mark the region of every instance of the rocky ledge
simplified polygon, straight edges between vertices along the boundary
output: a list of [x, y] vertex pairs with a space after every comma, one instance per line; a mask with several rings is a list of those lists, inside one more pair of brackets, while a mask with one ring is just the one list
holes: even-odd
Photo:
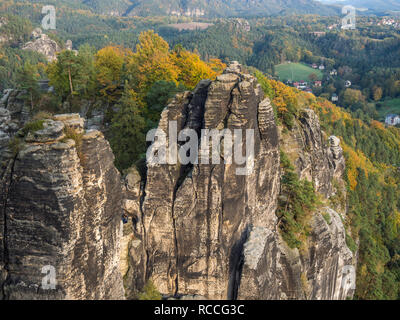
[[[114, 157], [108, 143], [99, 131], [83, 131], [83, 120], [77, 115], [61, 115], [43, 122], [43, 127], [20, 138], [19, 149], [4, 159], [1, 175], [0, 231], [0, 296], [4, 299], [124, 299], [124, 293], [120, 265], [119, 255], [122, 232], [121, 218], [122, 212], [122, 189], [120, 174], [113, 165]], [[75, 134], [72, 138], [65, 134], [65, 126], [74, 128]], [[4, 135], [11, 139], [12, 135], [3, 121]], [[0, 113], [6, 113], [1, 120], [11, 121], [5, 109], [0, 109]]]

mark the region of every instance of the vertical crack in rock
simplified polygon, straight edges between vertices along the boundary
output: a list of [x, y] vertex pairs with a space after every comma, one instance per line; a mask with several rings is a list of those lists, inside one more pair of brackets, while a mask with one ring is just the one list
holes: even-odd
[[242, 234], [240, 239], [236, 242], [232, 248], [230, 258], [230, 263], [229, 267], [230, 271], [230, 276], [228, 286], [228, 293], [227, 300], [237, 300], [239, 291], [240, 283], [242, 276], [245, 255], [244, 254], [244, 244], [248, 241], [249, 231], [247, 228]]
[[172, 209], [172, 221], [173, 225], [174, 241], [175, 254], [176, 272], [175, 285], [175, 289], [174, 296], [177, 296], [179, 291], [179, 268], [178, 270], [179, 262], [179, 252], [177, 234], [176, 225], [175, 208], [176, 194], [180, 186], [179, 181], [179, 177], [173, 192]]

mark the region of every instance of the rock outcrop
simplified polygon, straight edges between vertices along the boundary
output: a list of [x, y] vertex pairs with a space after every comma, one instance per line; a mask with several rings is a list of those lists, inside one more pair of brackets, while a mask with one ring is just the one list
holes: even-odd
[[312, 109], [305, 109], [300, 116], [298, 121], [290, 132], [286, 133], [281, 133], [281, 147], [285, 151], [296, 166], [299, 175], [301, 179], [307, 179], [313, 182], [316, 190], [328, 198], [334, 194], [333, 186], [334, 178], [341, 179], [345, 169], [345, 161], [342, 150], [340, 146], [340, 140], [336, 137], [332, 137], [328, 138], [322, 130], [321, 130], [318, 117]]
[[[122, 189], [120, 175], [113, 164], [114, 158], [108, 143], [99, 131], [83, 132], [83, 120], [77, 115], [60, 115], [51, 120], [44, 120], [42, 129], [26, 133], [23, 137], [21, 132], [14, 134], [14, 138], [20, 141], [18, 149], [8, 153], [8, 157], [3, 158], [3, 165], [1, 173], [0, 212], [0, 293], [2, 299], [123, 299], [124, 295], [119, 256], [122, 228], [121, 218], [122, 212]], [[9, 111], [0, 108], [2, 134], [10, 139], [12, 135], [5, 124], [12, 121]], [[65, 134], [65, 125], [74, 128], [76, 135], [72, 138]]]
[[[300, 299], [321, 300], [343, 300], [353, 295], [351, 288], [342, 285], [346, 279], [347, 266], [354, 266], [354, 256], [345, 243], [346, 236], [344, 227], [339, 214], [330, 208], [323, 208], [314, 215], [311, 223], [312, 231], [309, 241], [304, 252], [291, 249], [269, 229], [261, 227], [254, 227], [249, 234], [249, 240], [245, 243], [243, 255], [244, 264], [242, 271], [242, 278], [238, 298], [246, 300], [296, 300]], [[329, 224], [322, 215], [329, 215]]]
[[30, 108], [26, 105], [24, 97], [25, 93], [24, 91], [12, 89], [7, 89], [3, 91], [3, 95], [0, 99], [0, 108], [7, 109], [10, 114], [11, 119], [18, 124], [19, 127], [22, 127], [30, 117]]
[[[199, 141], [191, 152], [200, 160], [186, 164], [170, 162], [163, 164], [148, 160], [146, 170], [130, 169], [122, 180], [113, 163], [114, 157], [100, 130], [85, 130], [84, 120], [77, 114], [57, 115], [34, 126], [26, 126], [30, 114], [19, 98], [18, 91], [7, 91], [0, 101], [0, 297], [6, 299], [119, 299], [135, 297], [150, 279], [166, 299], [345, 299], [354, 295], [351, 286], [343, 286], [347, 271], [355, 265], [356, 259], [346, 244], [346, 232], [342, 220], [346, 214], [344, 179], [345, 164], [339, 138], [327, 137], [321, 129], [317, 115], [310, 108], [302, 111], [292, 130], [284, 130], [276, 124], [273, 107], [254, 77], [246, 73], [238, 63], [233, 63], [214, 81], [202, 80], [193, 92], [179, 93], [162, 113], [158, 129], [166, 134], [168, 147], [174, 147], [174, 125], [178, 132], [186, 129], [200, 137], [212, 130], [226, 135], [215, 136], [218, 144], [212, 163], [203, 162], [205, 154]], [[282, 239], [276, 214], [281, 188], [280, 150], [285, 152], [295, 166], [300, 179], [309, 179], [321, 195], [323, 204], [312, 214], [309, 236], [301, 249], [291, 249]], [[242, 130], [244, 140], [253, 135], [250, 145], [234, 144], [234, 161], [230, 161], [225, 143], [236, 130]], [[101, 127], [101, 115], [92, 114], [93, 119], [85, 127]], [[57, 283], [54, 289], [45, 287], [54, 277]], [[148, 151], [153, 152], [158, 142], [154, 142]], [[241, 155], [248, 163], [238, 161]], [[184, 140], [176, 143], [183, 147]]]
[[[191, 296], [212, 299], [344, 299], [354, 293], [350, 290], [341, 286], [345, 266], [354, 265], [353, 255], [345, 244], [345, 230], [338, 213], [330, 208], [321, 209], [313, 215], [312, 233], [304, 251], [290, 249], [281, 239], [277, 226], [278, 222], [275, 214], [280, 188], [280, 148], [287, 146], [280, 140], [271, 103], [264, 95], [256, 79], [245, 73], [237, 63], [233, 63], [216, 81], [201, 81], [193, 93], [180, 93], [162, 113], [159, 128], [169, 136], [170, 126], [176, 121], [179, 130], [194, 129], [200, 134], [201, 129], [254, 129], [254, 168], [248, 175], [238, 175], [238, 165], [224, 163], [221, 150], [221, 164], [204, 164], [182, 165], [148, 163], [145, 185], [136, 184], [134, 196], [127, 192], [130, 203], [128, 213], [134, 221], [132, 240], [129, 249], [130, 259], [127, 277], [130, 281], [132, 296], [150, 279], [165, 297]], [[294, 142], [290, 144], [300, 176], [313, 182], [317, 191], [327, 198], [334, 194], [333, 178], [340, 179], [344, 169], [344, 161], [338, 141], [332, 138], [332, 145], [326, 144], [316, 114], [311, 110], [305, 110], [296, 127], [289, 135]], [[330, 225], [322, 215], [331, 217]]]
[[57, 52], [59, 52], [60, 48], [56, 41], [52, 40], [48, 35], [44, 34], [40, 28], [36, 28], [32, 33], [32, 41], [27, 42], [22, 49], [25, 50], [29, 50], [37, 52], [42, 54], [46, 57], [49, 62], [51, 62], [57, 59]]

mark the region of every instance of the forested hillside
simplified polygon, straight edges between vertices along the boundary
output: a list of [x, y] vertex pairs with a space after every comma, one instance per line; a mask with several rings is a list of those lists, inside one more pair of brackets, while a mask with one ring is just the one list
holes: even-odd
[[[353, 31], [342, 31], [337, 28], [338, 19], [311, 16], [301, 16], [286, 18], [270, 18], [250, 20], [251, 31], [239, 27], [235, 21], [223, 21], [204, 31], [181, 32], [170, 30], [170, 28], [161, 28], [160, 32], [171, 44], [180, 43], [192, 50], [198, 50], [203, 58], [215, 56], [225, 59], [235, 59], [264, 71], [272, 76], [277, 77], [275, 66], [283, 63], [294, 62], [300, 62], [311, 67], [314, 63], [318, 66], [323, 65], [325, 72], [321, 87], [312, 88], [314, 94], [330, 99], [333, 94], [337, 94], [341, 106], [348, 108], [353, 112], [359, 110], [377, 120], [382, 120], [385, 102], [398, 97], [400, 93], [400, 44], [398, 30], [388, 27], [381, 27], [376, 24], [380, 21], [374, 18], [360, 18], [357, 29]], [[351, 81], [351, 87], [346, 87], [346, 81]], [[331, 70], [336, 72], [334, 76], [330, 75]], [[316, 36], [314, 32], [323, 32]], [[328, 25], [333, 29], [327, 30]], [[311, 81], [305, 77], [304, 81]]]
[[63, 0], [66, 2], [70, 2], [76, 5], [80, 2], [92, 10], [97, 13], [108, 15], [129, 16], [179, 15], [197, 17], [209, 17], [207, 18], [238, 16], [259, 16], [275, 14], [298, 13], [307, 13], [334, 14], [338, 12], [331, 7], [325, 6], [318, 2], [313, 0], [291, 0], [287, 1], [277, 0], [263, 0], [259, 1], [237, 0], [230, 1], [224, 0], [175, 0], [171, 1], [151, 0], [118, 0], [114, 1], [100, 0]]
[[330, 4], [334, 4], [342, 6], [345, 5], [351, 5], [356, 7], [357, 8], [362, 8], [381, 13], [389, 11], [398, 11], [400, 8], [400, 2], [397, 0], [344, 0], [340, 1], [336, 0], [321, 0], [322, 3]]
[[[330, 135], [335, 135], [341, 138], [346, 160], [346, 173], [348, 196], [349, 213], [345, 221], [347, 228], [347, 244], [354, 252], [359, 244], [359, 258], [358, 263], [356, 299], [399, 299], [400, 265], [400, 202], [398, 198], [400, 182], [400, 128], [386, 128], [380, 123], [373, 120], [365, 122], [359, 119], [354, 118], [348, 113], [324, 99], [297, 90], [286, 86], [278, 82], [269, 80], [260, 73], [256, 73], [266, 93], [270, 96], [274, 103], [278, 117], [284, 126], [290, 128], [293, 121], [297, 121], [302, 109], [310, 107], [318, 113], [324, 130]], [[331, 199], [332, 205], [343, 200], [339, 193]]]

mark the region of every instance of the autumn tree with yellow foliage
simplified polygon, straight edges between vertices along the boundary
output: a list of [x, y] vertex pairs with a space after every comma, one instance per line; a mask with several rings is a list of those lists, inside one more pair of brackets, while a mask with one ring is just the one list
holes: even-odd
[[129, 58], [132, 57], [133, 53], [130, 49], [128, 49], [116, 46], [108, 46], [100, 50], [99, 50], [95, 56], [95, 65], [97, 76], [97, 80], [100, 87], [100, 91], [101, 95], [107, 98], [108, 100], [113, 101], [115, 100], [115, 91], [121, 87], [121, 83], [123, 78], [123, 70], [124, 64], [126, 64]]
[[278, 116], [286, 126], [290, 130], [293, 126], [294, 120], [296, 116], [297, 112], [297, 107], [296, 109], [297, 101], [295, 92], [293, 88], [289, 87], [278, 81], [270, 80], [270, 85], [272, 88], [273, 93], [274, 91], [273, 98], [273, 103], [277, 109]]
[[193, 89], [201, 79], [215, 79], [217, 75], [222, 73], [226, 66], [218, 59], [213, 59], [208, 63], [201, 60], [199, 55], [186, 50], [182, 46], [178, 46], [171, 50], [167, 42], [157, 34], [150, 30], [140, 34], [139, 39], [139, 43], [136, 48], [136, 52], [130, 57], [127, 67], [131, 84], [138, 94], [139, 98], [143, 99], [146, 94], [153, 84], [161, 80], [173, 82], [177, 85], [181, 84], [189, 89]]
[[197, 84], [203, 79], [215, 79], [217, 75], [221, 73], [227, 66], [217, 59], [213, 59], [209, 64], [201, 60], [198, 54], [187, 51], [183, 47], [178, 45], [174, 49], [171, 54], [172, 59], [179, 72], [177, 80], [179, 83], [183, 84], [189, 89], [194, 89]]
[[154, 83], [160, 80], [172, 81], [177, 83], [178, 73], [172, 59], [169, 49], [168, 43], [153, 31], [147, 31], [140, 34], [139, 39], [139, 43], [136, 48], [136, 52], [130, 57], [127, 67], [130, 79], [130, 83], [135, 91], [136, 91], [140, 99], [143, 99], [146, 93]]

